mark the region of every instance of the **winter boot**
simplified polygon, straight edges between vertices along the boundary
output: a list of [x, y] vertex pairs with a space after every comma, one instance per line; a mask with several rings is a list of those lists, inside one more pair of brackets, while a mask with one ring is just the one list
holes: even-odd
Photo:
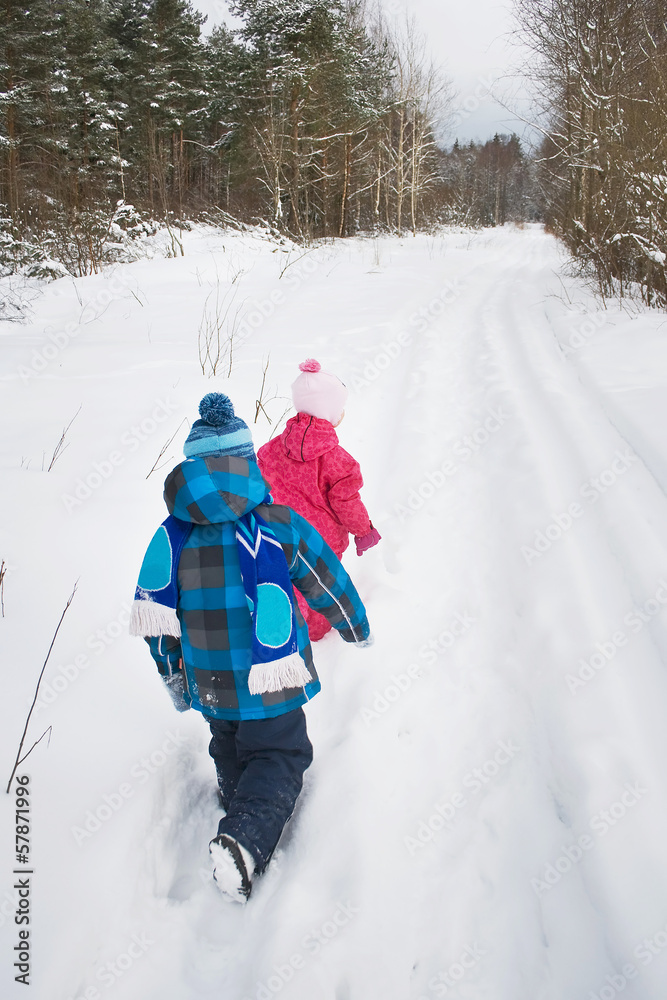
[[209, 849], [214, 865], [213, 875], [217, 885], [226, 900], [244, 904], [250, 896], [252, 885], [252, 878], [255, 866], [254, 860], [250, 852], [240, 844], [232, 837], [226, 834], [220, 834], [209, 843]]

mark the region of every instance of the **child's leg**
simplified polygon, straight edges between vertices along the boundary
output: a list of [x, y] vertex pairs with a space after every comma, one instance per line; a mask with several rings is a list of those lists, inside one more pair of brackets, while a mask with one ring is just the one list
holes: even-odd
[[236, 791], [243, 769], [237, 757], [236, 736], [239, 722], [207, 718], [212, 734], [212, 738], [209, 745], [209, 753], [214, 761], [224, 809], [227, 811]]
[[243, 770], [235, 794], [225, 817], [219, 822], [218, 834], [227, 833], [249, 850], [256, 860], [258, 872], [264, 870], [292, 813], [303, 783], [303, 774], [312, 761], [312, 746], [307, 734], [305, 716], [301, 708], [272, 719], [244, 720], [239, 723], [236, 739], [238, 759]]

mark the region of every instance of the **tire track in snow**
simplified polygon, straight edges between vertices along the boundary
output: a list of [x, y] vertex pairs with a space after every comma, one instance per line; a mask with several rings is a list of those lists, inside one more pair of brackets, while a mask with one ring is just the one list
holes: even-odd
[[[516, 387], [517, 409], [523, 411], [524, 432], [533, 444], [532, 453], [544, 500], [544, 523], [528, 527], [523, 541], [530, 546], [533, 529], [548, 526], [575, 501], [584, 509], [580, 522], [574, 519], [564, 550], [568, 553], [577, 594], [592, 629], [604, 626], [609, 593], [597, 598], [594, 584], [597, 574], [596, 560], [607, 559], [619, 578], [619, 594], [625, 602], [646, 600], [648, 588], [667, 567], [667, 502], [661, 487], [633, 449], [631, 442], [610, 422], [599, 400], [581, 383], [571, 364], [560, 353], [552, 328], [545, 315], [541, 327], [527, 326], [526, 314], [516, 308], [521, 296], [510, 292], [503, 285], [496, 302], [487, 309], [486, 321], [490, 337], [510, 384]], [[637, 568], [638, 547], [650, 554], [656, 576], [636, 586], [641, 575]], [[588, 533], [574, 545], [579, 524], [588, 526], [589, 520], [596, 520], [600, 529], [596, 534]], [[627, 454], [631, 460], [629, 467], [617, 473], [611, 469], [618, 454]], [[619, 511], [615, 523], [608, 524], [610, 505]], [[492, 313], [507, 315], [504, 325], [492, 317]]]
[[[537, 636], [543, 639], [549, 631], [575, 628], [575, 640], [542, 647], [547, 669], [537, 670], [541, 682], [563, 670], [562, 659], [575, 663], [585, 649], [623, 623], [623, 611], [646, 599], [667, 564], [665, 538], [666, 498], [639, 459], [625, 477], [618, 479], [593, 507], [585, 506], [582, 518], [531, 567], [536, 599], [560, 588], [565, 594], [549, 615], [543, 601], [537, 617]], [[515, 389], [517, 412], [531, 448], [544, 514], [543, 528], [572, 501], [581, 501], [580, 488], [609, 466], [616, 450], [632, 447], [608, 419], [599, 401], [581, 384], [571, 365], [563, 360], [547, 317], [518, 307], [531, 292], [531, 284], [520, 274], [499, 286], [485, 313], [486, 326], [508, 384]], [[636, 653], [643, 658], [633, 677], [616, 676], [609, 666], [597, 695], [597, 702], [548, 704], [556, 689], [551, 684], [543, 694], [524, 672], [537, 723], [548, 730], [539, 750], [548, 762], [556, 833], [566, 839], [584, 827], [602, 787], [621, 784], [625, 775], [641, 776], [660, 797], [666, 792], [659, 764], [667, 748], [650, 709], [651, 695], [638, 689], [641, 680], [665, 694], [664, 677], [655, 676], [661, 657], [647, 630]], [[602, 878], [591, 877], [581, 868], [580, 926], [590, 949], [619, 955], [628, 936], [622, 901], [611, 894]], [[593, 735], [589, 717], [591, 706], [610, 732], [616, 732], [621, 747], [608, 747], [599, 734]], [[649, 834], [643, 846], [664, 886], [660, 853]], [[592, 739], [597, 759], [594, 763], [580, 756], [580, 747]], [[556, 732], [566, 725], [575, 745], [564, 750]], [[539, 656], [538, 642], [520, 651]]]
[[[482, 981], [474, 984], [475, 996], [506, 1000], [529, 994], [568, 1000], [583, 989], [585, 963], [599, 970], [617, 949], [620, 902], [611, 898], [604, 907], [605, 880], [588, 877], [583, 867], [564, 888], [569, 923], [575, 913], [579, 945], [573, 948], [574, 961], [563, 952], [562, 929], [528, 886], [557, 844], [575, 835], [595, 810], [596, 796], [611, 799], [625, 768], [658, 777], [654, 764], [662, 758], [660, 742], [645, 743], [636, 723], [646, 705], [632, 706], [613, 690], [601, 698], [607, 733], [620, 725], [624, 745], [641, 747], [628, 756], [621, 747], [608, 749], [568, 694], [549, 704], [563, 678], [563, 664], [596, 638], [609, 618], [607, 603], [624, 610], [640, 591], [632, 576], [633, 562], [619, 562], [599, 506], [594, 526], [582, 521], [583, 541], [573, 531], [548, 553], [532, 575], [518, 553], [522, 543], [530, 539], [531, 517], [543, 510], [543, 527], [550, 522], [556, 503], [579, 497], [579, 485], [598, 474], [621, 441], [551, 346], [554, 335], [540, 308], [530, 308], [545, 297], [545, 269], [551, 270], [549, 255], [540, 253], [541, 239], [529, 238], [495, 266], [470, 270], [478, 305], [463, 304], [461, 328], [474, 333], [467, 356], [457, 355], [457, 365], [466, 367], [467, 382], [458, 395], [469, 411], [499, 392], [512, 394], [514, 419], [507, 438], [500, 436], [463, 478], [456, 478], [432, 506], [439, 512], [451, 506], [463, 520], [468, 559], [487, 563], [486, 573], [479, 574], [485, 604], [500, 606], [482, 622], [492, 641], [478, 644], [467, 684], [453, 694], [441, 676], [418, 699], [428, 719], [428, 698], [439, 697], [455, 703], [441, 708], [443, 730], [467, 713], [480, 753], [485, 747], [485, 733], [495, 731], [498, 711], [505, 712], [524, 752], [520, 777], [506, 788], [506, 820], [492, 801], [500, 787], [460, 818], [461, 827], [439, 852], [423, 856], [414, 891], [424, 906], [411, 905], [411, 918], [420, 930], [422, 967], [430, 954], [448, 955], [441, 941], [444, 927], [455, 942], [458, 926], [477, 930], [489, 946]], [[420, 733], [417, 746], [436, 773], [456, 774], [466, 759], [465, 745], [434, 743]], [[424, 390], [423, 408], [442, 409], [436, 369]], [[596, 568], [606, 555], [612, 582], [596, 597], [601, 578]], [[630, 478], [616, 484], [627, 505], [637, 504]], [[434, 354], [434, 363], [452, 364], [450, 338]], [[574, 747], [565, 751], [559, 731], [566, 726], [573, 735]], [[442, 558], [446, 534], [428, 555], [429, 561]], [[600, 758], [590, 765], [580, 751], [591, 744]], [[440, 423], [430, 439], [434, 447], [448, 436]], [[551, 633], [572, 630], [576, 632], [551, 645]], [[464, 554], [459, 546], [453, 556], [460, 572], [464, 570]], [[510, 892], [517, 929], [506, 917]], [[467, 892], [463, 893], [456, 870], [467, 873]], [[460, 907], [455, 917], [446, 902], [449, 895]], [[645, 848], [657, 863], [658, 856], [649, 838]], [[435, 929], [418, 912], [429, 913]]]
[[[504, 687], [504, 678], [494, 675], [492, 651], [481, 641], [489, 665], [467, 677], [463, 655], [460, 668], [453, 666], [459, 650], [445, 656], [415, 692], [397, 707], [379, 736], [384, 764], [399, 774], [406, 770], [419, 775], [415, 788], [405, 789], [400, 809], [384, 813], [385, 829], [413, 833], [433, 811], [435, 803], [461, 791], [460, 782], [472, 765], [484, 764], [497, 736], [507, 736], [508, 721], [497, 714], [509, 711], [511, 701]], [[490, 906], [493, 880], [481, 851], [489, 848], [488, 831], [492, 828], [484, 795], [476, 798], [467, 791], [468, 805], [458, 817], [453, 834], [409, 859], [402, 844], [396, 861], [401, 879], [392, 878], [392, 888], [401, 887], [402, 908], [400, 941], [394, 933], [392, 956], [387, 955], [386, 989], [392, 997], [413, 996], [409, 982], [416, 976], [414, 988], [443, 965], [447, 968], [480, 931], [479, 914]], [[466, 561], [479, 565], [485, 559], [484, 544], [473, 530], [479, 514], [479, 483], [484, 474], [484, 464], [477, 460], [466, 465], [406, 527], [402, 541], [405, 584], [422, 576], [426, 585], [415, 584], [417, 617], [414, 656], [421, 641], [427, 641], [443, 627], [442, 610], [474, 591], [475, 577], [469, 578]], [[430, 370], [417, 405], [428, 430], [426, 471], [448, 452], [459, 431], [468, 430], [488, 403], [488, 387], [480, 382], [477, 344], [470, 344], [470, 311], [477, 315], [477, 300], [487, 301], [497, 284], [497, 267], [472, 255], [459, 263], [471, 291], [433, 331]], [[380, 899], [368, 903], [382, 921], [393, 910], [392, 897], [380, 889]], [[456, 393], [443, 393], [443, 375], [456, 384]], [[475, 997], [488, 995], [478, 976]], [[412, 975], [401, 979], [399, 972], [413, 965]], [[389, 658], [386, 675], [389, 680], [393, 662]], [[509, 985], [504, 997], [516, 997]], [[429, 531], [430, 517], [438, 520]], [[512, 972], [502, 972], [512, 983]], [[404, 887], [406, 871], [410, 884]]]

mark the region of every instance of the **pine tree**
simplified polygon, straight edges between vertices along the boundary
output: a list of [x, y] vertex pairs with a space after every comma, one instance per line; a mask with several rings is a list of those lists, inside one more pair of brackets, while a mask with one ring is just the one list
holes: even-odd
[[132, 108], [132, 121], [134, 132], [134, 156], [144, 175], [151, 207], [166, 213], [174, 207], [182, 217], [193, 158], [187, 148], [190, 143], [201, 142], [205, 134], [205, 109], [208, 98], [205, 88], [205, 61], [200, 36], [203, 16], [193, 10], [190, 0], [152, 0], [146, 7], [142, 3], [138, 12], [140, 29], [130, 66], [134, 81]]
[[12, 219], [22, 215], [30, 217], [40, 209], [38, 191], [47, 190], [54, 181], [53, 166], [60, 139], [54, 115], [53, 98], [61, 86], [55, 71], [64, 56], [59, 28], [60, 12], [47, 0], [35, 0], [28, 5], [17, 0], [5, 0], [0, 21], [0, 149], [2, 153], [2, 199], [7, 205]]
[[59, 31], [61, 35], [61, 53], [56, 69], [59, 85], [54, 100], [59, 131], [64, 145], [60, 168], [63, 181], [61, 200], [65, 206], [77, 212], [97, 203], [107, 204], [119, 192], [118, 159], [116, 150], [118, 106], [113, 99], [113, 87], [118, 84], [118, 72], [115, 65], [119, 53], [108, 28], [109, 8], [107, 0], [64, 0], [60, 6]]
[[360, 145], [370, 150], [369, 129], [385, 109], [380, 97], [386, 82], [382, 77], [381, 62], [361, 21], [357, 4], [344, 5], [340, 0], [264, 0], [237, 0], [231, 9], [245, 21], [238, 34], [248, 54], [248, 64], [243, 75], [241, 113], [247, 142], [255, 151], [257, 172], [270, 196], [269, 210], [275, 223], [284, 224], [299, 236], [309, 236], [314, 229], [337, 234], [346, 230], [353, 169]]
[[454, 221], [487, 226], [501, 225], [506, 222], [540, 218], [542, 208], [536, 187], [532, 162], [525, 155], [518, 136], [496, 134], [492, 140], [478, 144], [472, 141], [464, 148], [456, 141], [450, 153], [440, 154], [440, 171], [445, 187], [445, 199], [450, 207], [450, 218]]
[[240, 206], [240, 199], [233, 198], [232, 192], [247, 193], [249, 164], [247, 147], [244, 141], [241, 81], [248, 77], [249, 59], [246, 49], [238, 43], [233, 33], [223, 26], [214, 29], [205, 48], [205, 86], [207, 101], [204, 112], [207, 134], [207, 146], [204, 152], [206, 158], [203, 168], [206, 172], [206, 185], [209, 196], [215, 205], [223, 204], [227, 212]]

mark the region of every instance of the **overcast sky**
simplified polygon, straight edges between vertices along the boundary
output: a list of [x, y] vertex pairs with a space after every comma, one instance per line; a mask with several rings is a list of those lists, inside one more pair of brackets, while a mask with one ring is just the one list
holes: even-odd
[[[452, 128], [448, 138], [451, 143], [456, 136], [461, 140], [490, 138], [496, 132], [524, 134], [525, 125], [493, 99], [493, 93], [506, 96], [512, 90], [512, 82], [507, 79], [518, 59], [517, 51], [510, 45], [508, 36], [512, 30], [511, 0], [380, 0], [389, 17], [403, 19], [406, 13], [413, 16], [419, 29], [425, 36], [434, 59], [451, 79], [456, 93]], [[214, 24], [230, 20], [225, 0], [193, 0], [193, 5], [209, 17], [204, 31], [209, 31]]]

